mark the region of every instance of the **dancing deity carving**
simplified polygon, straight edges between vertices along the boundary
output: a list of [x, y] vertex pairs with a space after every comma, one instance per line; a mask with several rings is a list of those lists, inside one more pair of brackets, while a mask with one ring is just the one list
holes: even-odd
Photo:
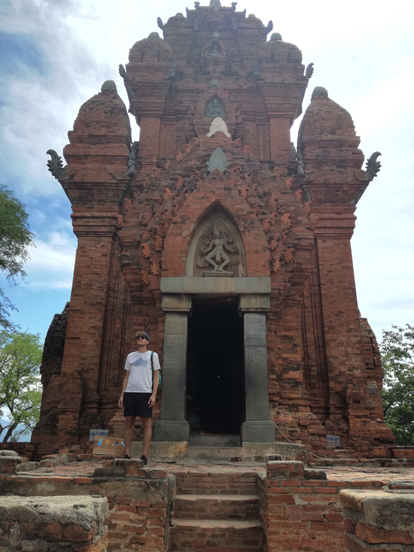
[[231, 263], [231, 259], [227, 253], [238, 255], [239, 251], [234, 241], [234, 238], [231, 232], [223, 227], [220, 228], [218, 224], [213, 223], [204, 234], [202, 238], [202, 242], [199, 248], [200, 257], [202, 258], [204, 262], [211, 266], [213, 270], [204, 273], [204, 275], [208, 275], [212, 273], [221, 273], [229, 275], [233, 275], [233, 272], [228, 272], [225, 268]]

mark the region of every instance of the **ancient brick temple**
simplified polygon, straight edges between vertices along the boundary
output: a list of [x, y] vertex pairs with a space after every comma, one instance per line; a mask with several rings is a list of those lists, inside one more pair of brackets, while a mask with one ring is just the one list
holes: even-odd
[[286, 437], [315, 451], [323, 451], [328, 435], [340, 436], [342, 446], [361, 454], [374, 454], [377, 448], [394, 440], [383, 420], [381, 399], [382, 373], [374, 335], [358, 310], [350, 242], [355, 224], [356, 204], [379, 169], [378, 152], [372, 155], [363, 171], [364, 158], [350, 113], [330, 99], [325, 88], [316, 87], [302, 121], [296, 146], [291, 142], [290, 128], [302, 111], [302, 101], [314, 67], [304, 67], [300, 50], [254, 16], [211, 0], [210, 6], [199, 6], [158, 23], [164, 37], [154, 32], [131, 47], [128, 64], [119, 68], [129, 97], [129, 109], [140, 128], [140, 141], [132, 143], [128, 113], [113, 81], [105, 81], [101, 90], [81, 107], [64, 152], [66, 167], [52, 149], [49, 168], [62, 185], [73, 208], [72, 221], [78, 244], [70, 306], [56, 316], [48, 333], [42, 368], [44, 390], [41, 417], [31, 440], [45, 453], [88, 439], [90, 428], [107, 428], [116, 413], [126, 354], [135, 348], [135, 329], [145, 328], [151, 333], [151, 348], [161, 353], [163, 385], [155, 422], [155, 441], [184, 442], [197, 432], [240, 435], [242, 443], [284, 441]]

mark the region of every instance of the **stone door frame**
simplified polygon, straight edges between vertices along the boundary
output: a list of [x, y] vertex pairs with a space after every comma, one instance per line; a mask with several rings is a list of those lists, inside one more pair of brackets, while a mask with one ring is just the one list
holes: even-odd
[[154, 441], [189, 441], [190, 426], [186, 419], [186, 380], [187, 362], [188, 316], [191, 309], [193, 297], [239, 296], [239, 309], [243, 319], [245, 367], [245, 404], [246, 420], [242, 425], [241, 432], [242, 442], [275, 442], [275, 425], [269, 418], [269, 402], [266, 334], [266, 316], [270, 306], [271, 281], [269, 277], [213, 277], [161, 277], [162, 308], [165, 314], [164, 352], [162, 397], [160, 419], [155, 422]]

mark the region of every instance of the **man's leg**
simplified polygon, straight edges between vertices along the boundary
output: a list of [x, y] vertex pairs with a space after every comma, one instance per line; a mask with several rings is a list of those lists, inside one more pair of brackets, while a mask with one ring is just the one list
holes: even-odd
[[126, 416], [125, 421], [125, 451], [126, 455], [131, 456], [131, 448], [133, 433], [135, 422], [135, 416]]
[[151, 418], [147, 418], [143, 417], [140, 419], [142, 420], [143, 430], [143, 455], [147, 457], [152, 434], [152, 429]]

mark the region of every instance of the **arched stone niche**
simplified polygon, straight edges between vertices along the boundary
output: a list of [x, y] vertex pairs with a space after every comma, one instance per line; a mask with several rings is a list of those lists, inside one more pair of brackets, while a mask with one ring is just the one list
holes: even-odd
[[224, 121], [226, 118], [226, 114], [223, 101], [215, 94], [206, 105], [205, 113], [205, 117], [213, 119], [217, 117], [221, 117]]
[[246, 277], [246, 257], [244, 245], [239, 231], [228, 210], [216, 201], [199, 219], [191, 241], [186, 260], [186, 277], [216, 276], [241, 277]]

